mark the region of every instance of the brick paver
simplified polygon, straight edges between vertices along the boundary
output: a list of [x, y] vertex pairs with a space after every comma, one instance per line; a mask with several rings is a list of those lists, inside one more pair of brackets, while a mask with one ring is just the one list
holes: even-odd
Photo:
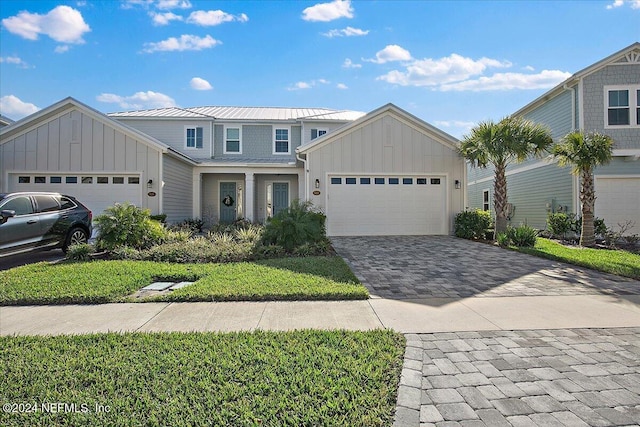
[[332, 243], [339, 255], [346, 259], [358, 277], [368, 288], [373, 295], [385, 298], [398, 299], [442, 297], [447, 298], [515, 296], [614, 294], [640, 294], [640, 282], [511, 251], [506, 250], [490, 245], [447, 236], [366, 236], [362, 237], [332, 237]]
[[407, 345], [399, 392], [394, 427], [456, 426], [640, 426], [640, 328], [614, 328], [609, 329], [574, 329], [472, 332], [421, 334], [406, 334]]

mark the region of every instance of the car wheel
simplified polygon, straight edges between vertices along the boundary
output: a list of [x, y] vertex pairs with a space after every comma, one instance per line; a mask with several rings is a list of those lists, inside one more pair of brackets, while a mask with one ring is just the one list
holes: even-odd
[[76, 244], [83, 244], [88, 242], [89, 237], [87, 232], [83, 229], [79, 227], [73, 227], [68, 234], [63, 247], [63, 251], [66, 253], [69, 246]]

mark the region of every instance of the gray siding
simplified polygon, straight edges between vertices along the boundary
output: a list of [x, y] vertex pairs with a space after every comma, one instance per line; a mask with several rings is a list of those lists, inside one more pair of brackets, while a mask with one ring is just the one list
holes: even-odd
[[171, 223], [180, 221], [192, 217], [192, 197], [193, 177], [192, 168], [190, 165], [173, 158], [167, 155], [163, 155], [163, 207], [162, 212], [167, 215], [167, 222]]
[[605, 109], [604, 86], [615, 85], [636, 85], [640, 84], [640, 64], [632, 65], [609, 65], [598, 71], [585, 77], [583, 85], [584, 97], [584, 129], [588, 131], [594, 130], [605, 133], [613, 138], [615, 142], [614, 148], [619, 149], [640, 148], [640, 127], [620, 129], [613, 129], [609, 128], [605, 129], [604, 125]]
[[633, 175], [640, 176], [640, 161], [635, 159], [632, 157], [614, 157], [609, 164], [597, 167], [594, 172], [594, 175]]
[[557, 140], [573, 130], [572, 109], [572, 91], [567, 90], [546, 102], [526, 115], [525, 118], [547, 126], [551, 129], [553, 140]]
[[[211, 125], [209, 121], [199, 121], [195, 120], [191, 121], [165, 120], [139, 120], [118, 118], [119, 121], [157, 139], [193, 159], [207, 159], [211, 157]], [[203, 149], [186, 148], [186, 127], [203, 127]]]
[[[241, 154], [236, 154], [232, 153], [228, 154], [224, 154], [224, 125], [217, 123], [214, 127], [214, 158], [219, 159], [231, 158], [252, 159], [261, 159], [267, 162], [271, 160], [281, 161], [286, 158], [289, 161], [295, 161], [295, 149], [301, 144], [301, 126], [290, 126], [290, 155], [273, 155], [273, 148], [274, 139], [273, 130], [277, 125], [235, 125], [241, 127]], [[282, 127], [289, 127], [288, 123]]]

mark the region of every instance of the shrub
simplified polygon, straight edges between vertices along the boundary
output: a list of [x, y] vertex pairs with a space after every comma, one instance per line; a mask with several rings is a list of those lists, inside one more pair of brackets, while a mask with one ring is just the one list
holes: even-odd
[[82, 244], [77, 244], [69, 246], [66, 255], [66, 259], [77, 261], [86, 261], [90, 260], [90, 255], [95, 252], [94, 247], [89, 244], [84, 243]]
[[281, 211], [275, 216], [267, 220], [262, 239], [262, 242], [266, 245], [276, 244], [283, 247], [287, 252], [291, 253], [294, 249], [307, 243], [316, 243], [326, 239], [325, 220], [327, 216], [313, 209], [311, 202], [302, 202], [298, 200], [294, 200], [288, 208]]
[[496, 241], [499, 246], [503, 248], [505, 248], [509, 246], [510, 242], [509, 236], [505, 233], [498, 233], [496, 237]]
[[197, 218], [190, 218], [174, 224], [171, 227], [172, 230], [189, 230], [194, 233], [198, 233], [202, 232], [202, 229], [204, 225], [204, 220]]
[[161, 223], [166, 224], [166, 220], [167, 216], [166, 214], [158, 214], [156, 215], [150, 215], [150, 219], [157, 221]]
[[142, 260], [142, 256], [139, 250], [126, 246], [121, 246], [111, 250], [110, 255], [111, 259], [120, 260]]
[[568, 215], [565, 213], [549, 213], [547, 217], [547, 226], [553, 237], [565, 239], [566, 237], [566, 233], [573, 230], [575, 220], [573, 215]]
[[281, 246], [273, 244], [266, 245], [258, 244], [254, 248], [253, 252], [256, 258], [260, 259], [277, 258], [282, 257], [286, 254], [286, 250]]
[[120, 246], [129, 246], [138, 249], [143, 248], [147, 248], [162, 241], [166, 234], [166, 230], [162, 224], [150, 218], [150, 211], [147, 209], [141, 209], [129, 203], [117, 204], [106, 209], [104, 214], [94, 218], [99, 230], [96, 241], [96, 245], [99, 249], [112, 250]]
[[467, 239], [483, 239], [491, 226], [491, 217], [489, 212], [476, 209], [477, 210], [464, 211], [457, 214], [454, 222], [455, 232], [455, 236]]
[[522, 225], [518, 227], [508, 227], [506, 233], [509, 243], [510, 243], [518, 247], [531, 247], [535, 246], [536, 241], [538, 233], [537, 230], [527, 225]]
[[249, 244], [243, 244], [231, 241], [215, 243], [208, 239], [203, 237], [196, 237], [183, 242], [166, 243], [161, 245], [155, 246], [140, 253], [141, 259], [145, 260], [162, 262], [183, 263], [216, 263], [246, 261], [253, 258], [253, 247]]

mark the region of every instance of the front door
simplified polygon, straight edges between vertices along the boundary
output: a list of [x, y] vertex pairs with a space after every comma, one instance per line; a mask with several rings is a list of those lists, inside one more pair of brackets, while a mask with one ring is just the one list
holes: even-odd
[[233, 222], [237, 219], [236, 215], [237, 209], [237, 199], [236, 182], [220, 182], [220, 191], [219, 195], [220, 207], [220, 222], [225, 223], [229, 223]]
[[273, 183], [273, 216], [277, 215], [280, 211], [288, 208], [289, 204], [289, 183]]

